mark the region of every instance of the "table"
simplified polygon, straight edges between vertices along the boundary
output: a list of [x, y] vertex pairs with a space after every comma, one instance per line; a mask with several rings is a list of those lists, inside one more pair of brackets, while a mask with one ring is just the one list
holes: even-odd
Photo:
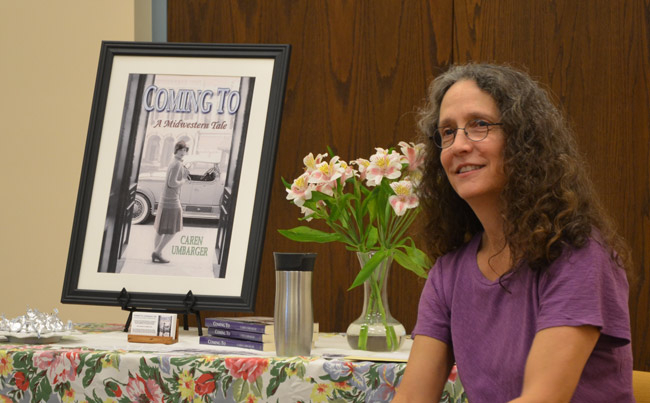
[[[82, 323], [79, 327], [80, 333], [64, 338], [55, 344], [37, 345], [11, 344], [0, 338], [0, 402], [127, 402], [362, 402], [387, 402], [391, 400], [404, 372], [412, 340], [407, 340], [398, 352], [386, 354], [349, 350], [343, 334], [319, 333], [310, 357], [275, 357], [273, 352], [261, 352], [236, 348], [208, 346], [199, 344], [196, 329], [181, 332], [178, 343], [170, 345], [133, 343], [127, 342], [127, 334], [120, 331], [121, 325], [98, 327]], [[452, 370], [443, 395], [443, 402], [467, 401], [462, 386]]]

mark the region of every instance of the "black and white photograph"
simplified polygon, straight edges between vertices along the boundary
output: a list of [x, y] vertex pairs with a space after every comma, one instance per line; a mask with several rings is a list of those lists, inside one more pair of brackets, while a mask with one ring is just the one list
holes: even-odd
[[130, 74], [125, 99], [123, 118], [107, 213], [105, 234], [98, 271], [133, 274], [224, 278], [226, 273], [229, 225], [236, 199], [245, 136], [254, 86], [254, 77], [184, 76]]
[[168, 314], [163, 314], [158, 316], [158, 327], [157, 336], [162, 337], [175, 337], [175, 316]]
[[188, 310], [251, 310], [254, 304], [274, 169], [290, 51], [290, 45], [199, 44], [117, 42], [104, 41], [101, 49], [80, 184], [61, 302], [71, 303]]

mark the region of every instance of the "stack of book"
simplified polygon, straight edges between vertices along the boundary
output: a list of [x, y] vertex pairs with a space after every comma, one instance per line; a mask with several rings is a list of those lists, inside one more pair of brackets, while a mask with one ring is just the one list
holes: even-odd
[[207, 336], [200, 336], [200, 344], [235, 347], [253, 349], [261, 351], [271, 351], [275, 350], [274, 339], [274, 321], [272, 317], [216, 317], [205, 319], [205, 325], [207, 328]]
[[[207, 328], [207, 335], [200, 337], [199, 344], [234, 347], [252, 349], [262, 351], [275, 351], [274, 332], [274, 322], [273, 317], [267, 317], [255, 316], [253, 317], [214, 317], [205, 319], [205, 325]], [[314, 323], [314, 341], [318, 333], [318, 323]]]

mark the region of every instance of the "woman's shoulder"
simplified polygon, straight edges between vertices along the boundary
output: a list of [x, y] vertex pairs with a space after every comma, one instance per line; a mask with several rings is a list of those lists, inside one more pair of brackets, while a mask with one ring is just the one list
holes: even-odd
[[452, 284], [459, 278], [463, 278], [467, 272], [476, 266], [476, 257], [480, 243], [482, 233], [480, 232], [473, 236], [470, 240], [459, 247], [445, 254], [437, 259], [430, 273], [430, 277], [435, 277], [431, 280], [445, 283]]
[[557, 276], [566, 275], [579, 276], [616, 277], [625, 276], [625, 271], [620, 265], [615, 252], [611, 246], [607, 244], [604, 238], [598, 230], [594, 229], [590, 235], [582, 245], [577, 246], [565, 245], [563, 252], [546, 270], [550, 276]]
[[582, 244], [577, 246], [569, 245], [565, 245], [562, 255], [560, 256], [560, 260], [562, 260], [575, 263], [575, 259], [585, 259], [590, 261], [597, 260], [611, 261], [613, 264], [616, 256], [611, 246], [608, 245], [601, 233], [597, 229], [593, 229], [591, 233]]

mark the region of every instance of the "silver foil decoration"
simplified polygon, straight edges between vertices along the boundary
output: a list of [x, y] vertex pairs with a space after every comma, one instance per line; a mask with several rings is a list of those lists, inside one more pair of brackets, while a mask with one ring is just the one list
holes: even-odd
[[55, 307], [52, 314], [42, 313], [35, 309], [28, 308], [26, 314], [12, 319], [7, 319], [3, 313], [0, 322], [0, 332], [6, 332], [17, 335], [28, 334], [36, 334], [39, 338], [43, 335], [47, 335], [53, 333], [59, 333], [73, 331], [73, 325], [70, 320], [66, 325], [58, 318], [58, 311]]

